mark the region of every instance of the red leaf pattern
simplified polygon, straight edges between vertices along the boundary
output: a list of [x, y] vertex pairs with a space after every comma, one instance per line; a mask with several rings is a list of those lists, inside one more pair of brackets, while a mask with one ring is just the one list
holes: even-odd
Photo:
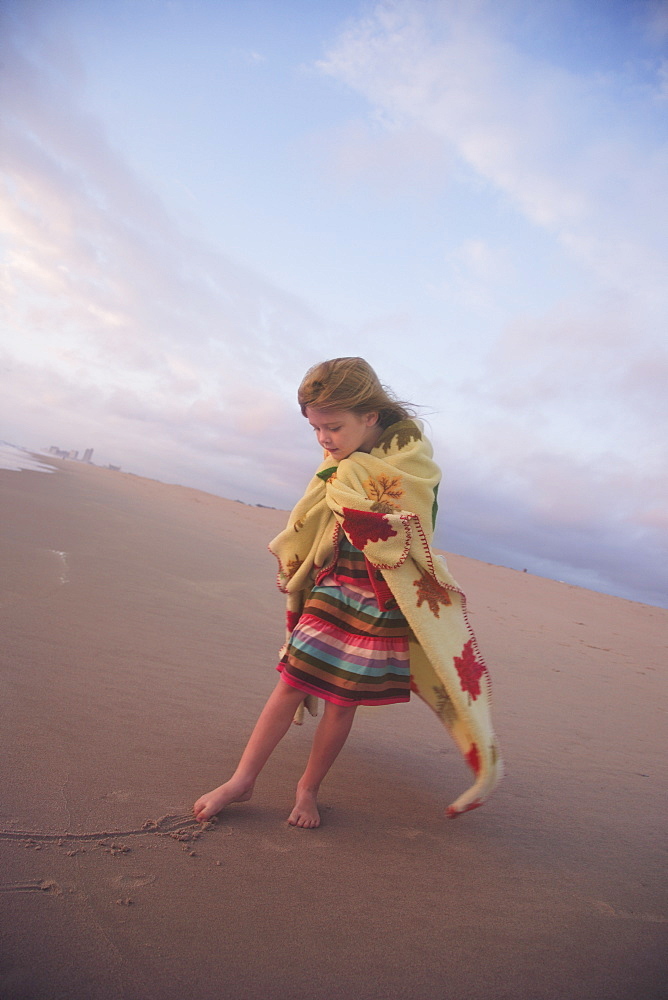
[[421, 571], [421, 577], [413, 582], [414, 585], [417, 589], [417, 607], [420, 608], [425, 601], [428, 605], [433, 615], [438, 618], [440, 615], [440, 605], [449, 606], [452, 602], [449, 594], [446, 588], [442, 585], [426, 571]]
[[375, 542], [387, 539], [397, 534], [383, 513], [363, 511], [342, 507], [344, 518], [342, 526], [353, 545], [360, 550], [370, 541]]
[[476, 775], [479, 773], [480, 767], [480, 758], [477, 744], [473, 742], [468, 752], [465, 756], [468, 764]]
[[454, 663], [459, 675], [462, 690], [469, 693], [472, 699], [475, 700], [480, 695], [481, 691], [479, 680], [485, 671], [485, 665], [477, 659], [473, 645], [473, 641], [469, 640], [463, 648], [461, 657], [454, 657]]

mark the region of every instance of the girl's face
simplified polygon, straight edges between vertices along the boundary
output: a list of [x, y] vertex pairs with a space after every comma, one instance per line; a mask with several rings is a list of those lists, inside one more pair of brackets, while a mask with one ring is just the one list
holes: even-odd
[[382, 429], [378, 423], [378, 412], [361, 415], [349, 410], [319, 410], [307, 405], [306, 416], [314, 430], [319, 444], [330, 453], [335, 460], [340, 461], [356, 451], [370, 451], [381, 435]]

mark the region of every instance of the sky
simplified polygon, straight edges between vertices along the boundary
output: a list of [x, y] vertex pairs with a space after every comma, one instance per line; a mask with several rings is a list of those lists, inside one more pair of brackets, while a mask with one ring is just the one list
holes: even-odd
[[312, 433], [296, 406], [296, 389], [306, 369], [324, 358], [362, 354], [400, 398], [417, 404], [444, 474], [437, 544], [450, 551], [651, 604], [668, 606], [668, 3], [663, 0], [321, 0], [2, 0], [0, 7], [0, 208], [1, 218], [0, 439], [30, 448], [94, 449], [94, 462], [252, 503], [291, 508], [320, 458]]

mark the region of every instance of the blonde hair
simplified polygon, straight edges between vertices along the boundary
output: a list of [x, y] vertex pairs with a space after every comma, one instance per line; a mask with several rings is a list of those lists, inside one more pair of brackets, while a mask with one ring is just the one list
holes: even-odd
[[399, 401], [388, 387], [382, 385], [373, 369], [362, 357], [345, 357], [324, 361], [314, 366], [307, 372], [298, 389], [298, 400], [302, 414], [306, 416], [306, 408], [310, 406], [320, 410], [348, 410], [360, 414], [378, 412], [380, 426], [386, 428], [396, 422], [413, 416], [413, 409], [410, 404]]

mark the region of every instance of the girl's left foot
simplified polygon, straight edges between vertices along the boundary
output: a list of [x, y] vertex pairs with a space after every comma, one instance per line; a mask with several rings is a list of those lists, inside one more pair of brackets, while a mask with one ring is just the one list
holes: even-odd
[[295, 805], [287, 821], [291, 825], [303, 828], [311, 829], [316, 828], [320, 825], [320, 815], [317, 806], [317, 793], [310, 790], [302, 790], [298, 786]]

